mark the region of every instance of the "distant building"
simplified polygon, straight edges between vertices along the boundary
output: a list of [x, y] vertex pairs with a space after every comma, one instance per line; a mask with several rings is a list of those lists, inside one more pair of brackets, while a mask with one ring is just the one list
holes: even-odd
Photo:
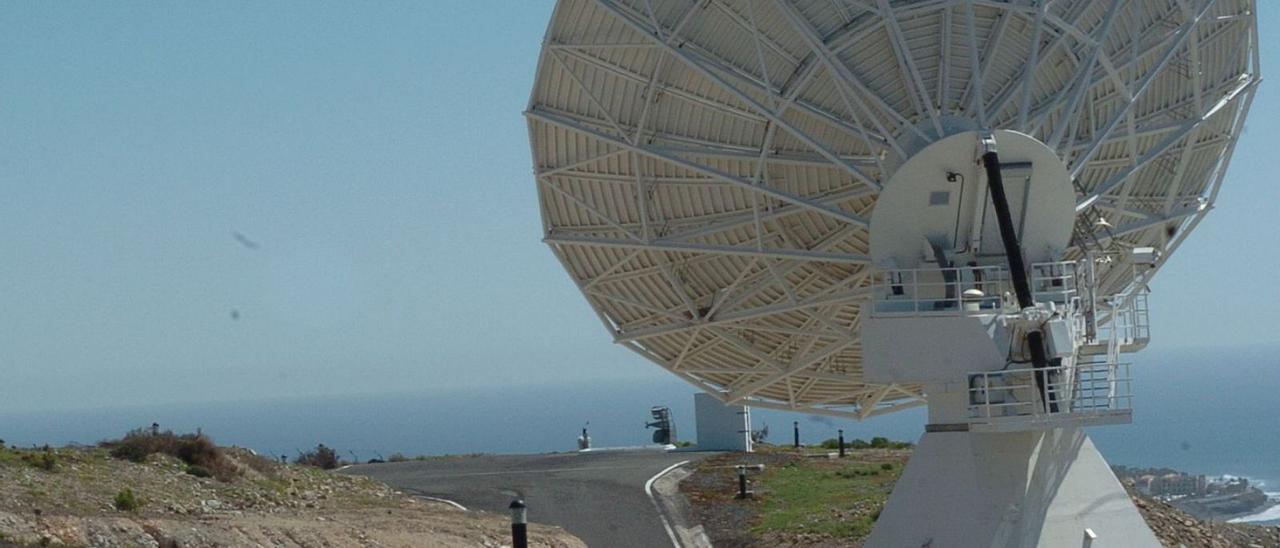
[[1151, 482], [1150, 494], [1157, 496], [1197, 496], [1206, 493], [1208, 484], [1205, 475], [1194, 476], [1186, 474], [1170, 473], [1160, 476]]
[[1152, 487], [1156, 477], [1153, 475], [1144, 475], [1137, 478], [1134, 481], [1135, 488], [1139, 490], [1142, 493], [1148, 495], [1153, 495], [1152, 491]]
[[1192, 475], [1165, 468], [1148, 468], [1144, 469], [1118, 466], [1113, 469], [1119, 479], [1126, 483], [1131, 483], [1136, 490], [1145, 495], [1164, 499], [1181, 509], [1201, 519], [1227, 519], [1255, 512], [1269, 503], [1267, 495], [1251, 485], [1247, 478], [1224, 477], [1210, 481], [1203, 475]]
[[1168, 471], [1164, 473], [1149, 473], [1138, 476], [1133, 479], [1135, 488], [1144, 494], [1157, 497], [1168, 496], [1198, 496], [1208, 493], [1211, 485], [1204, 475], [1192, 475]]
[[1223, 483], [1215, 483], [1211, 485], [1211, 491], [1223, 494], [1238, 494], [1247, 492], [1250, 488], [1249, 482], [1247, 478], [1232, 478]]

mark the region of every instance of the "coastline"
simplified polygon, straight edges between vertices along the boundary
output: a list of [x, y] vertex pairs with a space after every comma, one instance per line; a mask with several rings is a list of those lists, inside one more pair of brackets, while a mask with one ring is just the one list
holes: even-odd
[[1266, 492], [1267, 498], [1267, 503], [1262, 506], [1244, 514], [1229, 515], [1222, 518], [1215, 517], [1215, 521], [1224, 521], [1230, 523], [1243, 523], [1259, 525], [1270, 525], [1280, 521], [1280, 493]]
[[1261, 524], [1280, 524], [1280, 493], [1265, 491], [1266, 481], [1232, 474], [1224, 474], [1212, 477], [1202, 474], [1193, 474], [1165, 467], [1143, 468], [1116, 465], [1112, 467], [1118, 479], [1132, 487], [1134, 491], [1150, 499], [1162, 501], [1198, 519], [1212, 523]]

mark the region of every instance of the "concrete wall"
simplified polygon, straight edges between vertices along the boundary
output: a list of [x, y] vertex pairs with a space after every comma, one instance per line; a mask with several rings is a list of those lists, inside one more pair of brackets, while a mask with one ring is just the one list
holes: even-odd
[[750, 429], [751, 429], [749, 408], [741, 405], [726, 405], [712, 395], [705, 393], [694, 394], [697, 438], [697, 449], [704, 450], [737, 451], [751, 451]]
[[[1052, 548], [1062, 547], [1111, 548], [1158, 548], [1160, 544], [1123, 488], [1083, 430], [1078, 428], [1060, 428], [1038, 431], [990, 434], [966, 432], [929, 432], [923, 436], [864, 545], [869, 548], [931, 547]], [[1092, 532], [1097, 538], [1085, 543], [1086, 531]]]
[[1006, 329], [999, 325], [994, 315], [966, 316], [878, 317], [863, 315], [862, 337], [864, 377], [868, 383], [919, 383], [938, 384], [957, 382], [964, 386], [967, 373], [982, 370], [999, 370], [1005, 366], [1005, 351], [1009, 346]]

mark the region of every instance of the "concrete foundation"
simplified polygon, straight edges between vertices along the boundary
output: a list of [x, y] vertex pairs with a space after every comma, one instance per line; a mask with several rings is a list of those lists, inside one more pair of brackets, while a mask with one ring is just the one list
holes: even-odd
[[1058, 428], [1045, 430], [1004, 433], [932, 432], [924, 434], [865, 545], [870, 548], [941, 547], [1024, 547], [1157, 548], [1161, 546], [1088, 436], [1080, 428]]

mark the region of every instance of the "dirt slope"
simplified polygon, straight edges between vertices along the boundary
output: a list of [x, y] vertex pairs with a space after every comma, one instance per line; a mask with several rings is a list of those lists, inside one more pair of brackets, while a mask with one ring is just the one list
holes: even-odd
[[[314, 468], [274, 463], [233, 448], [226, 453], [244, 473], [232, 483], [192, 476], [183, 462], [165, 455], [153, 455], [141, 464], [110, 458], [104, 449], [76, 448], [44, 451], [0, 450], [0, 545], [123, 547], [278, 546], [495, 547], [510, 543], [509, 522], [505, 516], [460, 511], [448, 505], [416, 500], [368, 478], [337, 475]], [[531, 544], [546, 547], [580, 547], [586, 545], [557, 527], [532, 526]], [[132, 490], [141, 505], [133, 512], [117, 509], [116, 496], [124, 489]]]

